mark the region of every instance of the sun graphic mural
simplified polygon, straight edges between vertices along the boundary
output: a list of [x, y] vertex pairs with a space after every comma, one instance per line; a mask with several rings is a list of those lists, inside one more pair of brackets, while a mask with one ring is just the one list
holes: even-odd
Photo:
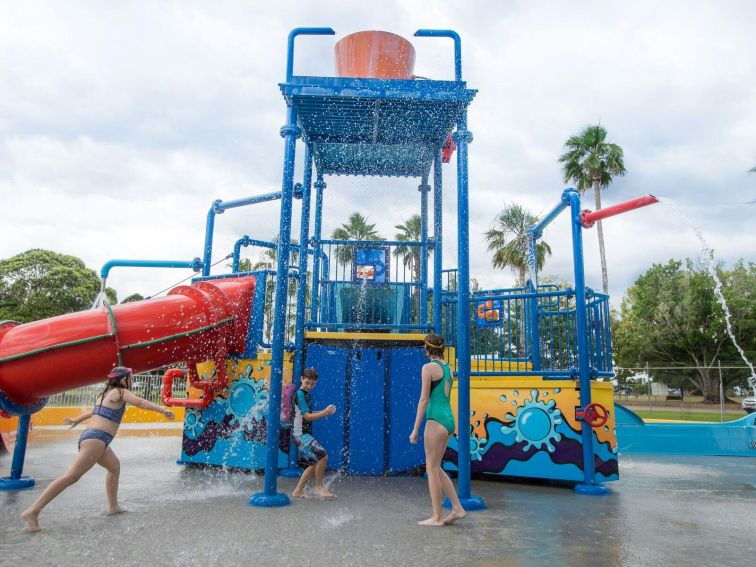
[[[521, 451], [526, 452], [533, 446], [537, 451], [544, 448], [549, 452], [554, 452], [555, 448], [553, 444], [561, 440], [561, 434], [556, 431], [557, 426], [563, 423], [561, 410], [557, 409], [555, 400], [544, 401], [538, 400], [539, 390], [533, 388], [530, 392], [531, 398], [520, 405], [519, 400], [511, 400], [515, 407], [514, 414], [507, 412], [504, 417], [510, 423], [502, 425], [501, 429], [504, 434], [516, 433], [516, 442], [526, 442]], [[512, 393], [514, 398], [519, 397], [519, 392], [515, 389]], [[502, 402], [506, 402], [506, 397], [502, 396]]]
[[201, 418], [201, 414], [198, 410], [191, 408], [186, 409], [184, 421], [184, 435], [190, 439], [196, 439], [202, 432], [205, 428], [205, 425]]
[[267, 409], [268, 395], [268, 390], [264, 379], [256, 380], [252, 374], [253, 370], [252, 364], [248, 364], [243, 375], [233, 382], [230, 388], [227, 408], [226, 413], [232, 416], [232, 424], [251, 419], [258, 415], [262, 416]]

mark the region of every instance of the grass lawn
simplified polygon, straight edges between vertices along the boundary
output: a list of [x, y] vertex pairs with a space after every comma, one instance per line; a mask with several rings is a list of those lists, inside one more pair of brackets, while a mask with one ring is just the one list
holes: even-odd
[[[716, 422], [720, 421], [720, 412], [706, 412], [691, 410], [657, 409], [650, 411], [647, 409], [635, 409], [633, 411], [643, 418], [691, 421]], [[724, 421], [731, 421], [746, 416], [745, 412], [741, 410], [737, 411], [726, 411], [724, 415]]]

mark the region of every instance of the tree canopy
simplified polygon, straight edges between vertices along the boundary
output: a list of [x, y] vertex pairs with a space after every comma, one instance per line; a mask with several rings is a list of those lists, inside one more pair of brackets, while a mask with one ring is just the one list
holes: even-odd
[[[727, 333], [723, 308], [717, 301], [714, 292], [714, 280], [705, 268], [696, 267], [689, 259], [685, 265], [675, 259], [664, 265], [655, 264], [629, 288], [622, 302], [621, 318], [614, 334], [615, 357], [620, 366], [640, 366], [648, 362], [650, 366], [680, 366], [695, 367], [684, 376], [688, 384], [703, 393], [705, 401], [712, 402], [718, 401], [719, 376], [716, 365], [743, 365], [742, 361]], [[741, 259], [731, 270], [717, 269], [722, 285], [722, 290], [730, 310], [733, 330], [736, 339], [751, 361], [756, 354], [756, 263], [744, 264]], [[744, 370], [723, 374], [725, 385], [745, 384], [748, 373]], [[664, 372], [658, 377], [664, 381]]]
[[[374, 241], [382, 241], [386, 239], [377, 233], [375, 228], [375, 224], [369, 224], [366, 217], [356, 210], [351, 214], [346, 222], [332, 232], [332, 238], [339, 240]], [[346, 264], [350, 262], [352, 258], [352, 246], [338, 246], [336, 251], [338, 260], [340, 264]]]
[[[505, 205], [504, 209], [498, 213], [494, 221], [494, 225], [485, 233], [489, 251], [493, 252], [492, 262], [493, 268], [510, 268], [518, 273], [518, 285], [524, 285], [528, 268], [529, 257], [527, 228], [539, 222], [539, 218], [528, 211], [518, 204], [512, 203]], [[542, 269], [545, 263], [546, 257], [551, 255], [551, 247], [542, 239], [536, 246], [536, 266], [538, 270]]]
[[[83, 310], [90, 308], [100, 289], [100, 279], [95, 271], [86, 267], [83, 261], [76, 257], [41, 249], [32, 249], [7, 259], [0, 260], [0, 320], [14, 320], [23, 323]], [[117, 303], [116, 292], [112, 289], [107, 287], [106, 292], [111, 303]]]
[[[577, 136], [571, 136], [565, 143], [565, 151], [558, 160], [563, 164], [563, 175], [565, 183], [574, 183], [576, 188], [582, 193], [592, 187], [594, 191], [596, 210], [601, 210], [601, 189], [609, 186], [615, 176], [625, 175], [624, 154], [621, 146], [606, 141], [607, 131], [600, 125], [586, 126]], [[608, 293], [608, 280], [602, 224], [599, 220], [596, 225], [602, 271], [603, 289], [604, 293]]]

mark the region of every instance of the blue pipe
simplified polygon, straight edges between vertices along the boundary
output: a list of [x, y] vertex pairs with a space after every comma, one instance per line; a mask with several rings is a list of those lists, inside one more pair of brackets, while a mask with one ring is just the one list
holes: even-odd
[[276, 249], [277, 245], [272, 242], [253, 239], [246, 235], [236, 241], [234, 247], [232, 265], [232, 273], [239, 273], [241, 246], [257, 246], [272, 249]]
[[262, 343], [263, 333], [264, 313], [266, 293], [267, 277], [274, 272], [267, 270], [261, 270], [254, 273], [256, 279], [255, 292], [253, 298], [253, 302], [247, 335], [246, 347], [244, 357], [252, 359], [256, 358], [258, 345]]
[[[322, 224], [323, 190], [327, 187], [322, 176], [319, 172], [314, 185], [316, 190], [315, 213], [313, 237], [313, 242], [315, 246], [315, 257], [320, 258], [322, 254], [321, 236]], [[319, 291], [320, 269], [320, 261], [315, 261], [313, 267], [313, 272], [311, 296], [311, 306], [310, 321], [314, 322], [318, 320]], [[324, 270], [327, 276], [329, 271], [326, 258], [326, 263], [324, 266]]]
[[[302, 374], [304, 362], [304, 331], [305, 307], [305, 294], [307, 282], [307, 253], [302, 253], [302, 248], [306, 247], [309, 237], [310, 206], [313, 158], [310, 144], [305, 145], [305, 159], [302, 193], [302, 201], [300, 231], [300, 239], [299, 270], [295, 332], [295, 355], [293, 367], [293, 380], [296, 382]], [[318, 263], [317, 255], [313, 262]]]
[[[532, 231], [533, 235], [536, 240], [540, 238], [545, 227], [549, 225], [569, 204], [563, 200], [558, 204], [537, 224], [529, 227], [528, 232]], [[567, 189], [571, 191], [575, 189]]]
[[427, 323], [427, 307], [428, 273], [428, 244], [429, 244], [427, 231], [428, 225], [428, 193], [430, 190], [428, 183], [428, 175], [423, 175], [421, 184], [418, 188], [421, 194], [421, 229], [420, 240], [423, 245], [420, 256], [420, 279], [421, 285], [420, 290], [419, 323], [423, 324]]
[[[586, 291], [584, 269], [580, 199], [579, 194], [573, 189], [566, 189], [562, 195], [562, 199], [565, 204], [571, 207], [571, 216], [575, 288], [576, 322], [576, 327], [578, 354], [578, 372], [580, 387], [580, 399], [581, 411], [591, 402], [591, 370], [589, 365], [588, 334], [586, 311]], [[607, 494], [608, 490], [602, 485], [595, 483], [595, 470], [592, 427], [582, 421], [581, 428], [583, 459], [584, 483], [576, 485], [574, 490], [578, 493], [595, 495]]]
[[102, 267], [100, 271], [100, 278], [107, 279], [110, 270], [115, 267], [137, 267], [160, 268], [189, 268], [196, 272], [202, 270], [204, 266], [203, 262], [197, 257], [190, 261], [168, 260], [163, 261], [145, 260], [135, 260], [115, 259], [107, 261]]
[[453, 39], [454, 43], [454, 56], [455, 80], [459, 82], [462, 81], [461, 50], [461, 40], [459, 35], [455, 31], [451, 30], [421, 29], [415, 32], [414, 36], [419, 37], [448, 37]]
[[[255, 246], [273, 249], [277, 249], [277, 244], [273, 242], [253, 239], [245, 235], [236, 241], [234, 248], [232, 264], [232, 273], [238, 273], [240, 261], [240, 252], [242, 246]], [[291, 248], [298, 249], [300, 254], [302, 253], [302, 247], [296, 244], [292, 243], [290, 245]], [[306, 253], [312, 255], [316, 252], [315, 251], [307, 248]], [[327, 258], [323, 257], [322, 260], [327, 262]]]
[[[291, 227], [296, 141], [301, 135], [301, 130], [297, 125], [297, 112], [293, 106], [289, 106], [287, 124], [281, 128], [281, 135], [285, 137], [284, 165], [283, 172], [279, 238], [277, 257], [277, 273], [275, 299], [268, 410], [266, 446], [266, 461], [264, 485], [264, 491], [253, 495], [249, 502], [252, 506], [269, 507], [284, 506], [290, 504], [287, 494], [277, 492], [278, 446], [280, 423], [280, 409], [285, 345], [286, 315]], [[290, 33], [290, 48], [293, 48], [293, 39]]]
[[420, 247], [427, 247], [431, 246], [431, 242], [398, 241], [378, 240], [366, 240], [360, 241], [331, 239], [329, 240], [324, 240], [318, 241], [322, 244], [341, 245], [350, 245], [354, 246], [359, 245], [386, 246], [397, 246]]
[[214, 201], [209, 210], [207, 216], [205, 238], [203, 249], [203, 265], [202, 276], [209, 276], [212, 254], [212, 250], [214, 229], [215, 217], [216, 213], [215, 204], [222, 202], [219, 200]]
[[[538, 370], [541, 368], [540, 359], [540, 343], [538, 319], [538, 297], [535, 296], [527, 300], [529, 311], [529, 317], [531, 326], [530, 330], [531, 352], [531, 360], [533, 370]], [[529, 282], [527, 287], [535, 292], [535, 287], [533, 283]]]
[[[313, 163], [310, 143], [305, 145], [305, 166], [301, 197], [302, 201], [300, 231], [300, 244], [296, 313], [294, 357], [292, 381], [296, 384], [303, 372], [304, 362], [304, 331], [305, 307], [305, 294], [307, 282], [307, 253], [302, 253], [306, 248], [309, 236], [310, 203], [312, 178], [312, 167]], [[298, 466], [297, 449], [293, 439], [290, 439], [288, 464], [287, 468], [281, 471], [282, 476], [291, 477], [298, 477], [300, 473]], [[318, 257], [314, 256], [314, 264], [318, 263]]]
[[463, 507], [469, 510], [480, 510], [486, 507], [482, 498], [471, 496], [470, 419], [470, 374], [471, 370], [470, 327], [466, 322], [470, 320], [469, 293], [469, 215], [468, 192], [468, 143], [472, 141], [472, 135], [467, 129], [467, 114], [465, 110], [461, 115], [453, 138], [457, 146], [458, 156], [457, 178], [458, 200], [458, 264], [457, 319], [458, 323], [456, 352], [457, 356], [458, 391], [458, 494]]
[[442, 288], [443, 284], [442, 279], [442, 194], [442, 161], [441, 150], [439, 149], [436, 154], [433, 165], [434, 171], [433, 175], [434, 187], [434, 290], [433, 298], [434, 328], [434, 334], [442, 335], [442, 319], [441, 306]]
[[232, 201], [222, 201], [218, 200], [214, 202], [213, 206], [216, 213], [221, 214], [229, 209], [265, 202], [281, 199], [282, 192], [281, 191], [239, 199]]
[[287, 55], [286, 82], [289, 83], [293, 74], [294, 52], [294, 40], [299, 35], [335, 35], [336, 32], [331, 28], [302, 27], [293, 29], [289, 34], [288, 38]]
[[35, 483], [34, 479], [27, 476], [23, 476], [23, 468], [30, 426], [31, 414], [26, 413], [19, 416], [19, 421], [17, 429], [16, 441], [11, 466], [10, 476], [0, 478], [0, 491], [15, 490], [34, 487]]
[[208, 276], [211, 265], [212, 250], [215, 218], [216, 214], [223, 214], [227, 209], [280, 199], [281, 197], [281, 191], [226, 202], [219, 199], [213, 202], [207, 215], [203, 262], [204, 266], [202, 276]]

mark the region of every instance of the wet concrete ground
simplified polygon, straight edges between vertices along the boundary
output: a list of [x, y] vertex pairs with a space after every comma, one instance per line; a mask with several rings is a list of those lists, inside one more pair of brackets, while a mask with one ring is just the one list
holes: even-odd
[[[261, 490], [262, 478], [251, 474], [187, 468], [174, 463], [180, 451], [178, 436], [139, 436], [138, 432], [122, 431], [112, 445], [122, 462], [120, 497], [128, 513], [105, 518], [104, 471], [96, 468], [59, 497], [40, 515], [41, 534], [25, 533], [17, 516], [75, 457], [77, 432], [38, 437], [30, 446], [24, 473], [35, 477], [38, 486], [29, 490], [0, 494], [0, 565], [219, 565], [350, 565], [605, 566], [709, 565], [730, 566], [753, 564], [756, 550], [756, 459], [625, 456], [620, 462], [621, 481], [609, 483], [612, 494], [605, 497], [578, 496], [566, 488], [519, 483], [473, 481], [473, 493], [485, 498], [489, 511], [472, 513], [455, 527], [421, 528], [415, 522], [428, 516], [430, 504], [423, 477], [374, 478], [334, 477], [331, 489], [339, 496], [336, 501], [298, 500], [284, 509], [259, 509], [246, 505], [251, 494]], [[10, 456], [0, 457], [0, 475], [8, 475]], [[279, 478], [279, 489], [290, 492], [295, 481]]]

